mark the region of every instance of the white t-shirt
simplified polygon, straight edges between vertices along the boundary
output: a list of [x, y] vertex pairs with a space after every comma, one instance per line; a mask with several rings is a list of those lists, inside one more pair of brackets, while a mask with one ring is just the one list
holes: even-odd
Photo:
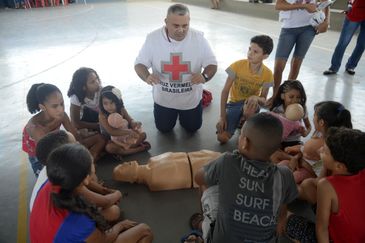
[[31, 212], [33, 207], [34, 201], [36, 197], [38, 192], [40, 189], [48, 180], [46, 169], [45, 165], [40, 172], [35, 184], [32, 192], [29, 206], [30, 208], [30, 212]]
[[[303, 9], [294, 9], [296, 10], [280, 11], [279, 14], [279, 21], [282, 22], [282, 28], [294, 28], [307, 26], [312, 24], [310, 21], [313, 15], [313, 13], [309, 13], [309, 12]], [[298, 3], [311, 3], [315, 4], [317, 0], [286, 0], [287, 2], [291, 4]]]
[[75, 94], [71, 95], [70, 99], [70, 103], [76, 106], [80, 106], [80, 118], [82, 118], [83, 112], [83, 107], [85, 106], [97, 112], [99, 112], [99, 102], [100, 92], [96, 92], [93, 99], [88, 99], [90, 98], [85, 97], [84, 102], [82, 105], [78, 98]]
[[152, 67], [152, 73], [158, 75], [160, 79], [160, 83], [153, 86], [153, 94], [154, 102], [164, 107], [182, 110], [194, 109], [199, 103], [202, 98], [202, 84], [193, 85], [191, 82], [191, 73], [201, 73], [202, 69], [209, 65], [218, 65], [215, 56], [208, 42], [204, 37], [202, 32], [190, 28], [185, 38], [181, 41], [176, 41], [166, 36], [165, 26], [148, 34], [145, 42], [136, 59], [135, 64], [144, 64], [148, 69]]

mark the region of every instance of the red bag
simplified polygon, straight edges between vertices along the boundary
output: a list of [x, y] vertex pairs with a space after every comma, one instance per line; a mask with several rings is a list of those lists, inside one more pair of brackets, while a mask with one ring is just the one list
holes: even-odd
[[202, 103], [203, 107], [204, 108], [210, 105], [211, 102], [213, 98], [212, 97], [212, 93], [210, 91], [203, 89], [202, 99]]

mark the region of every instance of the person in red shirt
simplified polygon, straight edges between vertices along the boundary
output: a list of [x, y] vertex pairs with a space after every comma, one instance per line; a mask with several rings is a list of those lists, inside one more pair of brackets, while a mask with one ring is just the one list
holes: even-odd
[[332, 57], [331, 61], [331, 65], [329, 69], [323, 72], [324, 75], [332, 75], [337, 73], [341, 65], [342, 60], [345, 51], [353, 36], [356, 31], [360, 28], [360, 30], [355, 48], [352, 53], [346, 65], [346, 72], [351, 75], [355, 75], [355, 69], [364, 51], [365, 47], [365, 0], [349, 0], [349, 7], [348, 11], [345, 11], [346, 15], [343, 25], [340, 37], [335, 50]]
[[90, 183], [95, 170], [91, 154], [83, 145], [77, 144], [64, 144], [52, 151], [47, 160], [47, 172], [48, 180], [39, 190], [35, 198], [29, 221], [30, 242], [37, 243], [47, 243], [52, 242], [59, 243], [63, 242], [72, 243], [110, 243], [114, 242], [119, 243], [135, 243], [140, 242], [151, 243], [153, 239], [152, 231], [148, 225], [129, 220], [125, 220], [117, 222], [113, 225], [109, 224], [99, 211], [96, 205], [83, 196], [84, 187]]
[[326, 142], [321, 152], [321, 156], [325, 169], [332, 175], [320, 180], [317, 187], [317, 205], [316, 228], [317, 239], [319, 243], [326, 242], [343, 243], [347, 242], [356, 243], [360, 243], [365, 242], [365, 226], [363, 222], [365, 215], [365, 169], [365, 133], [358, 130], [354, 130], [346, 128], [330, 128], [326, 138]]

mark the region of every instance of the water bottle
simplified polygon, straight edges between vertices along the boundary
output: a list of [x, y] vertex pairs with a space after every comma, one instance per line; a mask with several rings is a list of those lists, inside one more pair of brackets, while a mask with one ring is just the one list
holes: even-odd
[[320, 11], [326, 8], [327, 7], [331, 6], [336, 0], [328, 0], [326, 1], [320, 2], [317, 7], [317, 11]]

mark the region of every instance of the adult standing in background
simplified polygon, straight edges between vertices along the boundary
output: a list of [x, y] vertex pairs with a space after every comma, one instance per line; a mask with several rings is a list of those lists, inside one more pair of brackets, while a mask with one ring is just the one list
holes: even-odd
[[327, 31], [329, 22], [329, 9], [325, 8], [325, 18], [322, 23], [315, 27], [311, 26], [311, 20], [313, 16], [313, 13], [317, 11], [316, 0], [277, 0], [275, 8], [280, 11], [279, 18], [282, 23], [281, 33], [280, 34], [275, 57], [274, 76], [274, 90], [273, 97], [275, 97], [282, 80], [282, 74], [285, 68], [287, 60], [293, 48], [294, 49], [288, 80], [296, 80], [298, 76], [302, 62], [316, 34]]
[[355, 69], [364, 51], [365, 47], [365, 0], [354, 0], [354, 2], [349, 2], [350, 5], [345, 17], [340, 37], [335, 50], [332, 57], [331, 61], [331, 65], [329, 69], [323, 72], [324, 75], [329, 75], [336, 74], [340, 68], [344, 53], [354, 34], [359, 27], [360, 31], [357, 40], [356, 46], [347, 62], [346, 67], [346, 72], [351, 75], [355, 75]]
[[[153, 86], [154, 112], [155, 124], [157, 129], [162, 132], [170, 132], [174, 127], [178, 117], [181, 126], [189, 132], [195, 132], [202, 126], [202, 93], [203, 89], [202, 84], [208, 81], [213, 77], [217, 70], [217, 62], [208, 42], [204, 37], [202, 32], [189, 28], [190, 16], [189, 10], [185, 5], [179, 4], [175, 4], [169, 7], [165, 21], [166, 25], [148, 34], [144, 44], [135, 62], [135, 70], [138, 76], [146, 83]], [[152, 72], [148, 71], [151, 67]]]

